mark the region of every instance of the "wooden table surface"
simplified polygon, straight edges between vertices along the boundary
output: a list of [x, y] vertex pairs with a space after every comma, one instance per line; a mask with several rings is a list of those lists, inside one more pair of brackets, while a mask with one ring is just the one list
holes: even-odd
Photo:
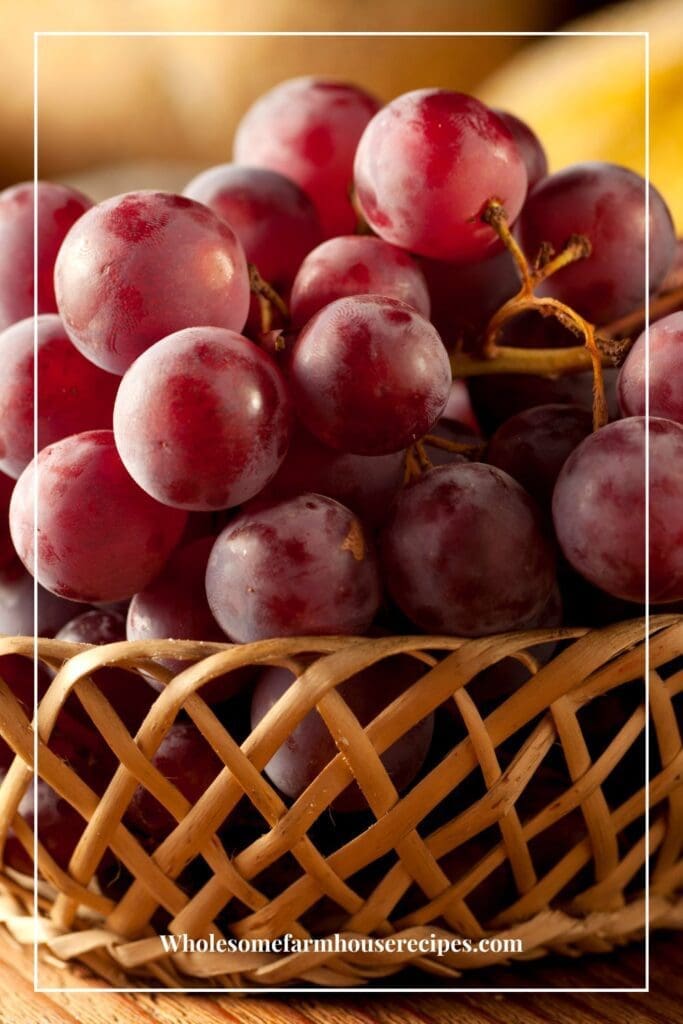
[[[678, 934], [653, 936], [651, 994], [453, 994], [441, 995], [419, 994], [404, 996], [366, 992], [342, 996], [318, 996], [266, 997], [99, 994], [46, 994], [33, 992], [31, 956], [5, 939], [0, 940], [0, 1024], [233, 1024], [424, 1024], [626, 1024], [683, 1024], [683, 945]], [[587, 957], [577, 961], [554, 957], [519, 967], [467, 973], [466, 985], [582, 987], [633, 987], [642, 984], [643, 961], [641, 948], [633, 944], [610, 957]], [[64, 972], [41, 964], [41, 983], [47, 987], [65, 985]], [[98, 983], [82, 975], [72, 975], [67, 983], [90, 988]]]

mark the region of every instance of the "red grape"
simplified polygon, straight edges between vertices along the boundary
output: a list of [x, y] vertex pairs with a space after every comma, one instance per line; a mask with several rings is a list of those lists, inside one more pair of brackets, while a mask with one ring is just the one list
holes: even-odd
[[[209, 787], [221, 770], [222, 764], [217, 755], [194, 725], [189, 723], [174, 723], [169, 730], [152, 759], [152, 763], [163, 776], [170, 781], [191, 804], [195, 804]], [[140, 785], [134, 793], [126, 815], [132, 827], [156, 842], [160, 841], [174, 828], [175, 818], [146, 790]]]
[[[265, 770], [272, 782], [288, 797], [297, 799], [339, 751], [321, 715], [314, 708], [296, 727], [267, 764]], [[363, 726], [368, 724], [421, 677], [426, 668], [408, 656], [397, 656], [375, 664], [353, 676], [338, 687], [338, 691]], [[401, 791], [408, 787], [419, 771], [428, 753], [433, 731], [433, 714], [429, 714], [407, 732], [381, 755], [382, 761], [396, 789]], [[275, 667], [265, 669], [257, 681], [252, 700], [251, 722], [253, 729], [293, 683], [295, 678], [289, 670]], [[350, 812], [367, 810], [367, 802], [357, 783], [352, 783], [331, 804], [333, 811]]]
[[368, 526], [378, 526], [387, 515], [390, 504], [403, 482], [405, 455], [403, 451], [377, 456], [363, 456], [336, 451], [325, 446], [303, 428], [299, 426], [295, 431], [286, 457], [277, 473], [261, 494], [264, 498], [280, 500], [311, 492], [332, 498], [349, 508]]
[[290, 434], [290, 404], [285, 382], [273, 361], [260, 348], [236, 333], [218, 328], [199, 327], [182, 330], [156, 343], [135, 361], [121, 382], [114, 410], [114, 430], [118, 451], [129, 473], [143, 490], [166, 505], [193, 510], [221, 509], [239, 504], [257, 494], [277, 470], [286, 453]]
[[378, 108], [377, 100], [353, 85], [311, 77], [302, 77], [283, 82], [260, 97], [245, 114], [238, 127], [234, 144], [234, 156], [237, 163], [269, 168], [286, 176], [298, 184], [314, 201], [326, 237], [351, 233], [357, 220], [349, 198], [356, 147], [365, 127]]
[[225, 164], [203, 171], [184, 188], [184, 195], [203, 203], [231, 226], [245, 250], [246, 258], [257, 267], [261, 275], [280, 292], [288, 294], [303, 258], [322, 240], [322, 231], [314, 205], [306, 193], [293, 182], [279, 173], [265, 168]]
[[184, 196], [143, 190], [114, 197], [92, 208], [70, 231], [59, 253], [54, 274], [58, 308], [72, 341], [87, 358], [112, 373], [122, 374], [141, 353], [155, 342], [176, 331], [201, 324], [241, 331], [246, 321], [250, 297], [249, 282], [244, 252], [232, 229], [206, 207]]
[[595, 323], [603, 324], [618, 318], [639, 307], [645, 299], [645, 245], [649, 234], [650, 242], [649, 288], [652, 293], [659, 288], [674, 258], [675, 236], [671, 216], [661, 195], [650, 185], [650, 224], [645, 221], [645, 181], [639, 174], [620, 166], [599, 162], [573, 165], [544, 179], [531, 191], [519, 220], [520, 238], [528, 256], [534, 260], [543, 242], [550, 243], [558, 253], [573, 233], [586, 236], [591, 244], [591, 254], [553, 274], [536, 293], [555, 296]]
[[510, 131], [522, 157], [527, 171], [528, 190], [532, 189], [548, 172], [548, 163], [546, 154], [541, 142], [528, 124], [510, 112], [492, 108]]
[[554, 583], [553, 553], [543, 535], [534, 504], [515, 480], [495, 467], [463, 461], [429, 470], [402, 491], [382, 532], [381, 558], [389, 590], [397, 605], [424, 631], [467, 636], [479, 636], [520, 627], [544, 607]]
[[16, 557], [9, 530], [9, 504], [15, 481], [0, 471], [0, 570], [10, 564]]
[[[650, 415], [673, 420], [683, 424], [683, 312], [676, 312], [651, 325], [649, 335], [649, 377]], [[617, 388], [620, 409], [624, 417], [645, 414], [645, 386], [646, 332], [643, 332], [632, 347], [620, 371]]]
[[[0, 632], [12, 636], [34, 636], [34, 593], [35, 581], [16, 558], [13, 563], [0, 570]], [[82, 611], [82, 605], [59, 597], [38, 586], [37, 591], [37, 636], [52, 638], [64, 624]]]
[[520, 290], [520, 280], [513, 260], [507, 249], [479, 261], [465, 264], [422, 258], [420, 264], [427, 282], [431, 304], [431, 318], [447, 347], [452, 350], [459, 340], [472, 340], [479, 336], [494, 313]]
[[38, 199], [38, 249], [37, 253], [38, 285], [38, 313], [55, 312], [57, 308], [53, 280], [54, 264], [62, 241], [71, 227], [92, 204], [90, 200], [74, 189], [49, 182], [38, 182], [36, 190], [32, 181], [13, 186], [0, 193], [0, 246], [3, 256], [0, 266], [0, 329], [34, 314], [34, 194]]
[[404, 303], [380, 296], [368, 295], [338, 299], [320, 311], [300, 334], [293, 350], [289, 370], [298, 414], [306, 427], [320, 440], [331, 447], [361, 455], [378, 455], [398, 451], [428, 432], [443, 411], [450, 391], [451, 375], [447, 354], [437, 333], [430, 323]]
[[346, 508], [328, 497], [308, 493], [282, 502], [254, 502], [220, 533], [209, 558], [206, 579], [208, 603], [221, 628], [233, 639], [242, 643], [274, 636], [345, 634], [362, 633], [369, 625], [380, 604], [380, 586], [375, 553], [364, 534], [360, 521]]
[[[645, 418], [633, 417], [609, 424], [588, 437], [567, 459], [557, 481], [553, 499], [553, 516], [558, 539], [565, 556], [573, 567], [592, 583], [616, 597], [631, 601], [643, 601], [645, 591]], [[649, 424], [650, 480], [649, 583], [651, 600], [656, 603], [672, 602], [683, 598], [683, 476], [679, 471], [683, 461], [683, 426], [672, 421], [653, 417]]]
[[[227, 638], [213, 617], [206, 598], [205, 579], [208, 559], [215, 540], [212, 535], [194, 541], [176, 550], [158, 577], [133, 597], [129, 606], [126, 629], [128, 640], [171, 639], [227, 642]], [[203, 686], [199, 692], [208, 703], [216, 704], [228, 699], [241, 689], [253, 674], [249, 668], [224, 674]], [[177, 659], [160, 659], [161, 663], [171, 671], [177, 673], [188, 665]], [[158, 690], [164, 688], [150, 677], [151, 685]]]
[[38, 317], [36, 328], [37, 365], [34, 358], [34, 321], [32, 317], [13, 325], [0, 334], [0, 348], [3, 360], [3, 373], [0, 377], [0, 469], [17, 478], [34, 456], [34, 373], [37, 399], [38, 450], [67, 436], [90, 429], [111, 428], [113, 404], [119, 379], [101, 370], [83, 356], [70, 341], [58, 316], [47, 314]]
[[[149, 711], [154, 699], [154, 694], [147, 682], [138, 674], [116, 667], [101, 669], [94, 674], [93, 679], [101, 692], [109, 702], [131, 734], [135, 734]], [[126, 629], [125, 618], [119, 614], [99, 609], [93, 609], [82, 613], [62, 627], [57, 634], [56, 639], [74, 643], [95, 645], [108, 644], [126, 640]], [[67, 706], [71, 715], [89, 726], [92, 721], [78, 698], [74, 697], [68, 701]]]
[[308, 254], [303, 262], [296, 277], [290, 301], [292, 319], [295, 327], [303, 327], [315, 313], [336, 299], [363, 294], [382, 295], [405, 302], [428, 320], [430, 312], [429, 295], [424, 277], [416, 262], [404, 251], [378, 238], [369, 236], [343, 236], [328, 240]]
[[117, 453], [112, 432], [103, 430], [74, 435], [44, 449], [22, 474], [14, 490], [10, 506], [10, 528], [17, 552], [29, 571], [34, 570], [34, 517], [37, 513], [37, 577], [42, 586], [59, 596], [89, 603], [120, 600], [141, 589], [158, 573], [182, 534], [186, 519], [186, 513], [160, 505], [139, 488], [128, 475]]
[[519, 482], [544, 511], [550, 511], [554, 486], [562, 466], [569, 455], [592, 431], [592, 417], [590, 412], [577, 406], [557, 404], [532, 407], [516, 414], [500, 426], [489, 442], [487, 462], [503, 470]]
[[515, 220], [521, 209], [527, 189], [526, 168], [510, 131], [499, 117], [478, 100], [464, 94], [436, 89], [422, 89], [399, 96], [376, 114], [364, 132], [357, 149], [354, 168], [358, 202], [371, 228], [387, 241], [434, 259], [465, 262], [483, 259], [499, 245], [497, 234], [480, 219], [488, 201], [496, 197], [503, 205], [511, 222]]

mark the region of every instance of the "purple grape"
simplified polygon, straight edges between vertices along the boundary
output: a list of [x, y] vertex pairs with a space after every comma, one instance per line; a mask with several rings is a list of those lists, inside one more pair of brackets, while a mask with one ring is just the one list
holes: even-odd
[[528, 185], [529, 192], [548, 172], [548, 165], [547, 156], [540, 140], [527, 123], [522, 120], [512, 113], [498, 109], [492, 108], [494, 112], [503, 122], [511, 133], [521, 155], [527, 171]]
[[224, 529], [215, 543], [208, 562], [206, 586], [209, 605], [220, 626], [234, 641], [245, 642], [277, 636], [344, 634], [362, 633], [371, 623], [380, 603], [380, 585], [375, 554], [357, 517], [337, 501], [315, 494], [306, 494], [281, 502], [254, 502]]
[[[553, 516], [557, 537], [565, 556], [573, 567], [590, 582], [618, 598], [642, 603], [645, 592], [645, 419], [640, 416], [609, 424], [588, 437], [567, 459], [557, 481], [553, 499]], [[650, 480], [650, 596], [653, 603], [673, 602], [683, 598], [683, 476], [679, 470], [683, 460], [683, 426], [670, 420], [651, 418], [649, 428]]]
[[488, 443], [487, 462], [503, 470], [519, 482], [537, 502], [543, 511], [550, 511], [554, 486], [562, 466], [569, 455], [592, 431], [592, 415], [586, 410], [572, 405], [553, 404], [534, 407], [516, 414], [500, 426]]
[[544, 607], [554, 583], [554, 562], [552, 552], [543, 534], [535, 505], [516, 481], [497, 468], [463, 461], [430, 470], [402, 491], [382, 532], [381, 558], [389, 591], [398, 606], [424, 631], [466, 636], [479, 636], [519, 628]]
[[[649, 344], [649, 369], [650, 415], [683, 423], [683, 311], [674, 313], [650, 325]], [[645, 414], [645, 382], [646, 334], [644, 331], [636, 341], [625, 360], [618, 378], [617, 390], [620, 409], [624, 416], [636, 416]]]
[[[297, 799], [339, 751], [321, 715], [314, 709], [301, 721], [267, 764], [265, 770], [272, 782], [289, 798]], [[363, 726], [368, 724], [421, 677], [426, 668], [408, 656], [396, 656], [375, 664], [353, 676], [339, 686], [338, 691]], [[419, 771], [427, 755], [433, 732], [433, 714], [429, 714], [384, 752], [382, 761], [396, 789], [402, 791], [408, 787]], [[252, 701], [251, 722], [254, 729], [296, 679], [291, 672], [282, 668], [266, 668], [256, 683]], [[332, 810], [340, 812], [355, 812], [367, 809], [367, 803], [357, 783], [352, 783], [332, 803]]]

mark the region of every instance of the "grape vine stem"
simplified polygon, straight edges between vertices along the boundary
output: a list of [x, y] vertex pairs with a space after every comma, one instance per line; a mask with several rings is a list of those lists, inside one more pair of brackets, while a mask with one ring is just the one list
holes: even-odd
[[[610, 354], [601, 352], [594, 326], [570, 307], [552, 297], [536, 297], [534, 290], [539, 284], [564, 267], [591, 254], [590, 240], [575, 234], [560, 253], [556, 254], [544, 246], [535, 265], [531, 267], [509, 226], [504, 208], [499, 200], [493, 199], [488, 202], [481, 219], [494, 229], [514, 260], [522, 283], [518, 294], [503, 304], [490, 320], [483, 338], [479, 359], [456, 353], [451, 362], [454, 376], [470, 376], [474, 374], [499, 372], [552, 374], [574, 372], [589, 368], [593, 370], [593, 424], [596, 431], [608, 421], [602, 369], [604, 360], [611, 363]], [[511, 319], [530, 309], [552, 316], [583, 340], [583, 345], [557, 350], [530, 350], [498, 346], [498, 340], [504, 327]]]

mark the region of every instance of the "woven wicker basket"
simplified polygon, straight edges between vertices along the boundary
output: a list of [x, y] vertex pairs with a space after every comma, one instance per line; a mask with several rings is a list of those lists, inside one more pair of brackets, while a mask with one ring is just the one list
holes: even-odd
[[[116, 986], [276, 987], [296, 983], [354, 987], [414, 966], [441, 977], [444, 984], [465, 969], [511, 960], [512, 953], [338, 953], [334, 952], [166, 954], [157, 931], [243, 937], [330, 935], [516, 937], [524, 942], [518, 958], [533, 959], [549, 952], [605, 952], [644, 932], [644, 864], [649, 853], [651, 927], [683, 927], [683, 803], [681, 734], [675, 710], [683, 687], [683, 616], [663, 615], [651, 619], [650, 656], [651, 748], [649, 837], [645, 835], [644, 742], [644, 625], [639, 619], [596, 630], [554, 629], [469, 640], [427, 637], [278, 639], [240, 646], [174, 641], [120, 643], [94, 648], [40, 639], [38, 658], [57, 673], [38, 710], [38, 773], [88, 821], [66, 874], [39, 844], [39, 919], [34, 921], [32, 882], [5, 867], [0, 878], [0, 922], [14, 938], [61, 962], [79, 961]], [[317, 657], [241, 746], [201, 698], [201, 686], [227, 670], [248, 664], [289, 664], [303, 652]], [[311, 707], [317, 706], [341, 752], [290, 807], [261, 773], [265, 764]], [[226, 766], [194, 807], [150, 763], [151, 757], [181, 709], [194, 721]], [[101, 798], [48, 746], [60, 709], [73, 689], [120, 766]], [[10, 831], [32, 855], [34, 835], [16, 810], [34, 771], [33, 729], [4, 682], [0, 680], [0, 734], [17, 754], [0, 788], [0, 851]], [[367, 727], [361, 727], [335, 687], [368, 664], [404, 652], [424, 663], [422, 677]], [[166, 683], [134, 740], [96, 686], [96, 669], [120, 665]], [[399, 797], [378, 755], [437, 707], [441, 723], [429, 760], [414, 785]], [[139, 782], [172, 813], [179, 824], [157, 850], [146, 848], [121, 820]], [[506, 699], [487, 704], [478, 698], [478, 674], [504, 657], [517, 657], [531, 669], [530, 678]], [[245, 795], [262, 827], [229, 850], [217, 836], [220, 823]], [[98, 889], [94, 871], [107, 846], [125, 865], [132, 879], [115, 902]], [[334, 817], [327, 808], [353, 777], [363, 788], [371, 813]], [[189, 894], [178, 877], [200, 853], [206, 868], [203, 884]], [[33, 639], [0, 637], [0, 652], [33, 657]], [[534, 645], [558, 641], [553, 659], [535, 672]], [[186, 659], [188, 668], [174, 678], [152, 658]]]

